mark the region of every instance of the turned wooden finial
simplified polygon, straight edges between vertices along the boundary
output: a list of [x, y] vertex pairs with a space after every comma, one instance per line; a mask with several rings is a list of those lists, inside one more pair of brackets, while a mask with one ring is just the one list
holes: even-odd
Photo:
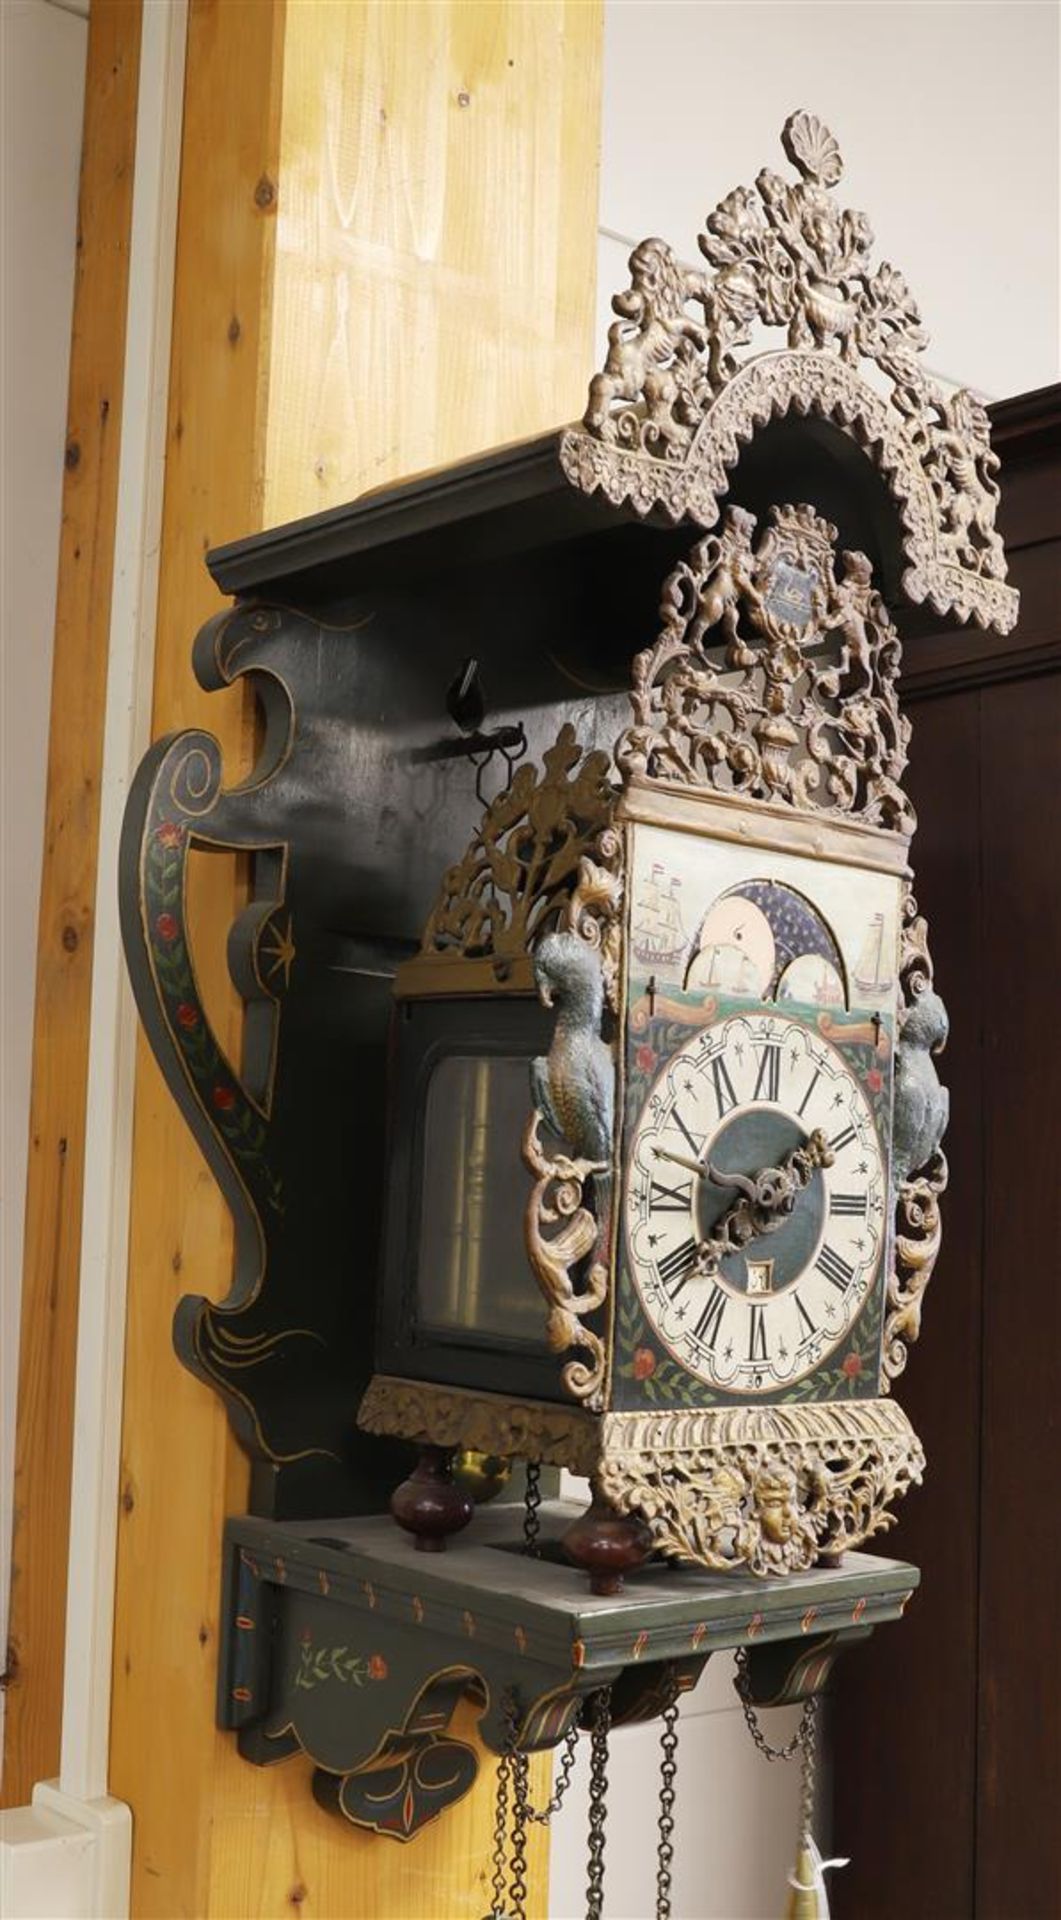
[[400, 1526], [414, 1535], [416, 1548], [421, 1551], [441, 1552], [445, 1549], [447, 1536], [463, 1529], [470, 1521], [474, 1508], [473, 1500], [454, 1480], [452, 1469], [453, 1450], [430, 1445], [422, 1447], [413, 1473], [395, 1489], [390, 1502], [391, 1513]]
[[598, 1492], [594, 1492], [591, 1505], [567, 1528], [560, 1541], [567, 1559], [589, 1573], [591, 1593], [603, 1596], [616, 1596], [623, 1588], [625, 1574], [641, 1565], [653, 1551], [654, 1543], [650, 1528], [638, 1517], [619, 1515]]

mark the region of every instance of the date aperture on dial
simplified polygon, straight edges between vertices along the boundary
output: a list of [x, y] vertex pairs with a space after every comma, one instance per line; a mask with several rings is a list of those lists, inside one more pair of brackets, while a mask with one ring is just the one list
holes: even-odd
[[874, 1286], [884, 1246], [886, 1171], [877, 1129], [865, 1092], [839, 1052], [811, 1029], [780, 1014], [748, 1011], [731, 1015], [691, 1037], [662, 1067], [634, 1128], [629, 1148], [625, 1228], [630, 1268], [647, 1316], [659, 1338], [684, 1368], [715, 1388], [741, 1394], [769, 1394], [793, 1384], [819, 1366], [843, 1342]]

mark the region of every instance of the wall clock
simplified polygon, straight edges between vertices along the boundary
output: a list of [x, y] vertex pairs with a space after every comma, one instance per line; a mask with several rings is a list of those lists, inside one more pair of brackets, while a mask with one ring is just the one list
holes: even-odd
[[[221, 1395], [254, 1465], [250, 1514], [228, 1521], [218, 1717], [258, 1765], [310, 1752], [320, 1801], [354, 1824], [407, 1840], [471, 1787], [478, 1758], [448, 1730], [458, 1701], [472, 1699], [514, 1798], [513, 1859], [527, 1832], [526, 1756], [592, 1726], [596, 1775], [587, 1912], [601, 1913], [603, 1785], [609, 1724], [662, 1716], [671, 1807], [675, 1702], [714, 1649], [738, 1649], [745, 1706], [807, 1702], [799, 1745], [836, 1651], [905, 1607], [918, 1570], [853, 1550], [881, 1534], [924, 1459], [897, 1392], [939, 1246], [946, 1099], [935, 1061], [947, 1030], [912, 884], [897, 611], [903, 599], [1007, 632], [1017, 614], [994, 517], [999, 487], [983, 408], [929, 380], [918, 311], [899, 273], [873, 261], [866, 219], [837, 203], [840, 153], [821, 122], [797, 112], [781, 136], [793, 178], [765, 171], [708, 215], [695, 270], [658, 239], [637, 247], [582, 424], [212, 555], [214, 577], [241, 599], [199, 635], [195, 669], [208, 687], [250, 674], [267, 716], [257, 777], [226, 790], [211, 736], [185, 733], [152, 747], [130, 795], [123, 853], [123, 925], [135, 991], [156, 1057], [234, 1212], [237, 1254], [230, 1295], [181, 1300], [174, 1328], [180, 1358]], [[197, 984], [186, 896], [190, 863], [215, 847], [244, 849], [254, 876], [229, 949], [248, 1013], [242, 1061], [224, 1055]], [[500, 693], [496, 736], [532, 749], [481, 806], [459, 740], [438, 737], [443, 640], [458, 631]], [[465, 1469], [475, 1453], [480, 1486], [525, 1463], [527, 1501], [472, 1516]], [[540, 1504], [543, 1466], [589, 1477], [586, 1514]], [[662, 1810], [658, 1912], [669, 1911]], [[410, 1451], [420, 1460], [380, 1513]], [[504, 1901], [503, 1821], [494, 1894]], [[810, 1861], [810, 1787], [800, 1819]]]
[[[631, 662], [629, 723], [617, 731], [611, 763], [564, 727], [537, 779], [527, 766], [486, 813], [465, 855], [446, 875], [418, 957], [400, 972], [399, 1062], [416, 1027], [464, 1059], [464, 1094], [448, 1108], [430, 1048], [399, 1073], [396, 1149], [378, 1370], [358, 1414], [363, 1427], [451, 1448], [467, 1444], [590, 1473], [594, 1507], [566, 1544], [602, 1589], [648, 1552], [765, 1575], [831, 1561], [892, 1524], [892, 1504], [922, 1472], [923, 1450], [893, 1392], [937, 1252], [947, 1103], [933, 1060], [947, 1035], [908, 865], [914, 818], [902, 786], [909, 730], [897, 700], [902, 644], [873, 566], [882, 552], [874, 515], [763, 495], [764, 468], [742, 486], [741, 446], [767, 428], [787, 430], [787, 473], [807, 414], [865, 451], [898, 509], [907, 596], [1006, 625], [1015, 610], [994, 525], [995, 465], [975, 401], [938, 394], [917, 361], [926, 339], [902, 276], [870, 265], [868, 226], [832, 199], [841, 159], [827, 128], [800, 112], [783, 129], [795, 185], [767, 171], [718, 205], [699, 238], [708, 273], [685, 272], [661, 241], [638, 247], [582, 427], [565, 434], [560, 455], [574, 484], [650, 516], [698, 521], [705, 530], [665, 579], [656, 636]], [[518, 1188], [500, 1164], [524, 1063], [532, 1064], [533, 1107], [523, 1131], [525, 1266], [514, 1243]], [[478, 1160], [424, 1152], [447, 1110], [465, 1136], [471, 1081], [482, 1088]], [[753, 319], [788, 330], [784, 349], [741, 361]], [[453, 1249], [476, 1245], [477, 1280], [456, 1281]], [[527, 1266], [546, 1297], [536, 1342]], [[449, 1322], [443, 1331], [428, 1304], [449, 1286]], [[555, 1017], [549, 1045], [536, 1043], [543, 1003]]]

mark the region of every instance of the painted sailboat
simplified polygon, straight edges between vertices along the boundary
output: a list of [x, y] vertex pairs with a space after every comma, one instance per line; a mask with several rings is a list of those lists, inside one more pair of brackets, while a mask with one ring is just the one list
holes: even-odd
[[680, 899], [681, 880], [672, 875], [666, 890], [662, 865], [656, 863], [635, 899], [632, 926], [632, 946], [637, 959], [647, 967], [676, 967], [681, 964], [688, 941], [682, 922]]
[[865, 994], [879, 994], [891, 989], [893, 976], [890, 958], [885, 948], [885, 921], [883, 913], [877, 912], [872, 917], [868, 934], [857, 962], [855, 972], [855, 984]]

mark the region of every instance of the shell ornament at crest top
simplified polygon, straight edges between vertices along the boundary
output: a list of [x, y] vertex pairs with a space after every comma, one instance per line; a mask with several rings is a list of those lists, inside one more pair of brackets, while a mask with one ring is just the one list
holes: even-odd
[[[752, 187], [736, 187], [709, 214], [697, 238], [704, 268], [688, 266], [659, 238], [643, 240], [629, 256], [630, 285], [615, 295], [605, 363], [592, 380], [583, 422], [563, 435], [560, 460], [572, 485], [638, 511], [714, 525], [741, 447], [761, 425], [790, 413], [828, 418], [865, 450], [890, 487], [902, 523], [907, 595], [1004, 633], [1016, 622], [1017, 594], [1007, 585], [1004, 549], [994, 521], [1000, 493], [986, 410], [970, 391], [946, 392], [929, 377], [920, 358], [928, 340], [916, 302], [902, 274], [888, 262], [872, 263], [873, 234], [865, 214], [842, 207], [833, 195], [844, 169], [837, 139], [815, 115], [798, 110], [785, 123], [781, 143], [797, 177], [794, 181], [763, 167]], [[784, 330], [783, 349], [746, 357], [755, 326]], [[887, 399], [858, 370], [865, 361], [887, 385]]]

